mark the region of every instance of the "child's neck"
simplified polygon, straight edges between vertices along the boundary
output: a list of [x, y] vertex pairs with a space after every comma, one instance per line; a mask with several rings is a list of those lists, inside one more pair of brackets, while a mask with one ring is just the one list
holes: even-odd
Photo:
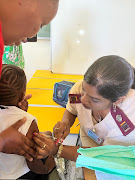
[[1, 105], [10, 106], [14, 106], [18, 107], [18, 102], [2, 102], [0, 103]]

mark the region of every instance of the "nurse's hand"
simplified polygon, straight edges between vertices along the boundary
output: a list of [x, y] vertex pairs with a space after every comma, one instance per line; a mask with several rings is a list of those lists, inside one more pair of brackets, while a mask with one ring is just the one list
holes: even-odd
[[54, 137], [57, 138], [56, 144], [60, 142], [65, 139], [70, 132], [70, 124], [67, 122], [59, 122], [54, 126], [53, 131]]
[[34, 133], [33, 139], [37, 145], [36, 149], [37, 153], [37, 154], [36, 158], [39, 159], [43, 159], [49, 156], [50, 155], [55, 156], [57, 154], [58, 148], [55, 144], [55, 142], [52, 138], [42, 134]]

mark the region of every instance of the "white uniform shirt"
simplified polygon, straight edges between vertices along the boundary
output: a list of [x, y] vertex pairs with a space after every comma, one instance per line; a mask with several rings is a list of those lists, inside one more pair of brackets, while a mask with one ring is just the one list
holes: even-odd
[[[28, 172], [30, 171], [30, 170], [27, 165], [26, 161], [24, 157], [19, 155], [11, 154], [0, 153], [0, 179], [16, 179]], [[7, 128], [11, 125], [18, 121], [20, 119], [26, 116], [27, 120], [19, 129], [19, 130], [22, 134], [26, 135], [32, 122], [35, 118], [36, 121], [36, 118], [30, 114], [14, 106], [3, 106], [9, 108], [7, 109], [1, 109], [0, 107], [0, 132]], [[10, 137], [10, 134], [9, 135]]]
[[[66, 108], [68, 111], [77, 116], [80, 122], [81, 128], [85, 131], [86, 135], [89, 129], [91, 129], [92, 131], [93, 127], [96, 131], [96, 133], [103, 141], [103, 145], [123, 145], [127, 146], [131, 145], [135, 145], [135, 130], [126, 136], [123, 136], [123, 135], [112, 116], [110, 112], [108, 114], [101, 122], [96, 124], [94, 123], [94, 119], [92, 116], [92, 111], [88, 109], [85, 108], [81, 103], [79, 104], [70, 104], [69, 100], [66, 107]], [[131, 89], [127, 95], [125, 99], [121, 105], [118, 106], [124, 111], [124, 112], [128, 117], [133, 124], [135, 125], [135, 90]], [[80, 81], [78, 81], [72, 88], [70, 92], [70, 93], [75, 94], [81, 94], [82, 90], [82, 80]], [[88, 144], [82, 143], [86, 145], [84, 146], [89, 146]], [[87, 141], [87, 143], [89, 138], [91, 142], [91, 139], [88, 137]]]

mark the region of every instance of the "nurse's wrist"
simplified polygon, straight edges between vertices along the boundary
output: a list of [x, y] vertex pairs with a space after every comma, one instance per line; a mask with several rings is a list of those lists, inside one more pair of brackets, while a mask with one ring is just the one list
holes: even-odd
[[65, 125], [66, 126], [70, 128], [71, 127], [70, 120], [68, 119], [64, 119], [66, 120], [62, 121]]

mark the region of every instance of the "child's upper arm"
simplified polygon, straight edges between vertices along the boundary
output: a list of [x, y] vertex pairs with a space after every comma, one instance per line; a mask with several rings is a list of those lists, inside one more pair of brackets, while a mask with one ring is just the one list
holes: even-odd
[[31, 141], [32, 139], [34, 131], [35, 132], [37, 132], [38, 134], [39, 130], [37, 124], [35, 120], [33, 120], [26, 135]]
[[[35, 159], [31, 162], [27, 160], [26, 161], [28, 166], [30, 170], [38, 174], [46, 174], [47, 172], [47, 168], [43, 163], [41, 160], [34, 158]], [[28, 131], [26, 135], [31, 141], [32, 139], [34, 131], [35, 132], [39, 133], [38, 127], [36, 122], [37, 121], [33, 120]]]

